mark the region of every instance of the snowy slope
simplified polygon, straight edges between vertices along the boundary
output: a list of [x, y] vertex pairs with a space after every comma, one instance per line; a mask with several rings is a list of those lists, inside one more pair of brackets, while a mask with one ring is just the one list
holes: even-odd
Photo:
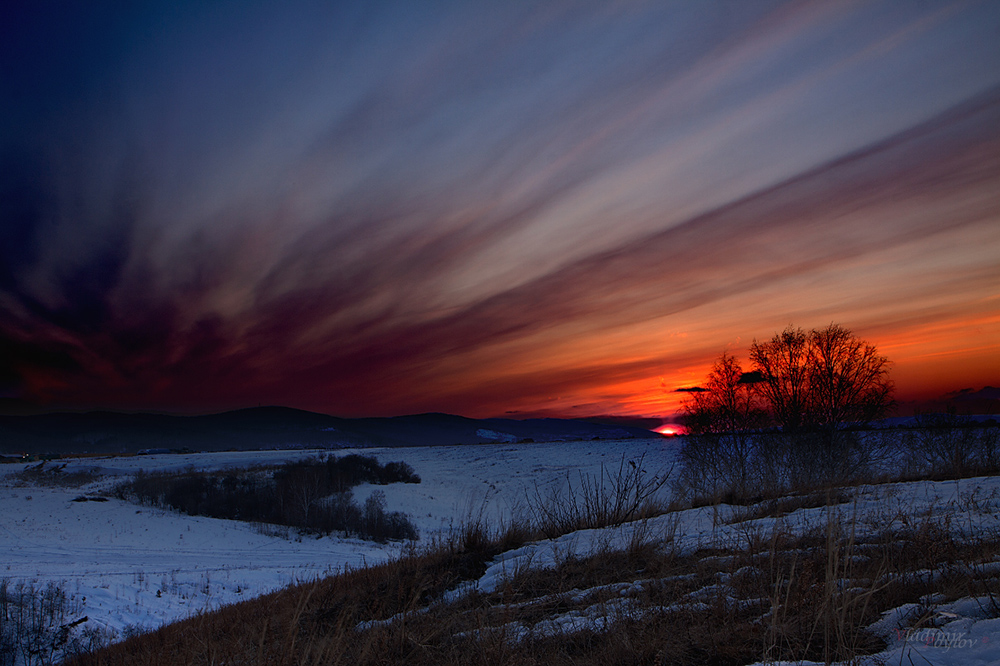
[[[325, 451], [260, 451], [77, 459], [66, 462], [66, 473], [87, 468], [105, 476], [99, 481], [80, 488], [17, 487], [11, 476], [27, 467], [23, 464], [0, 465], [0, 563], [0, 576], [15, 581], [62, 581], [82, 605], [81, 614], [119, 633], [129, 627], [153, 627], [220, 605], [259, 595], [292, 583], [383, 560], [396, 554], [402, 546], [333, 537], [268, 536], [241, 522], [178, 514], [111, 499], [106, 502], [73, 502], [78, 496], [98, 494], [134, 472], [243, 467], [329, 454]], [[388, 508], [410, 514], [425, 540], [462, 522], [470, 513], [483, 512], [495, 521], [507, 516], [528, 490], [564, 479], [566, 474], [599, 472], [602, 463], [618, 465], [623, 454], [634, 459], [646, 452], [650, 464], [670, 464], [674, 450], [668, 439], [538, 444], [503, 444], [358, 450], [383, 462], [403, 459], [423, 477], [422, 484], [395, 484], [376, 488], [386, 493]], [[355, 496], [362, 502], [376, 487], [356, 487]]]
[[[25, 468], [23, 464], [0, 466], [0, 539], [0, 576], [14, 580], [63, 581], [90, 620], [120, 632], [131, 626], [154, 627], [198, 611], [270, 591], [293, 582], [392, 557], [401, 547], [333, 537], [296, 539], [265, 535], [240, 522], [180, 515], [121, 502], [72, 502], [81, 494], [95, 494], [137, 470], [217, 469], [278, 462], [323, 453], [316, 451], [268, 451], [144, 456], [71, 461], [65, 471], [96, 467], [105, 477], [83, 488], [44, 488], [16, 485], [11, 475]], [[652, 439], [609, 441], [368, 449], [360, 450], [385, 462], [403, 459], [423, 478], [422, 483], [356, 487], [355, 494], [361, 502], [375, 489], [385, 492], [389, 510], [402, 510], [412, 517], [425, 541], [479, 515], [496, 525], [523, 511], [527, 497], [605, 469], [616, 471], [622, 460], [641, 461], [650, 474], [662, 473], [672, 466], [679, 440]], [[482, 577], [451, 592], [450, 600], [471, 590], [492, 590], [513, 571], [554, 565], [563, 559], [627, 545], [641, 528], [645, 539], [660, 539], [682, 552], [736, 543], [751, 530], [800, 530], [823, 524], [828, 516], [826, 507], [797, 510], [783, 517], [732, 522], [739, 509], [722, 505], [667, 514], [640, 525], [574, 532], [552, 540], [530, 543], [497, 558]], [[1000, 531], [1000, 476], [955, 481], [899, 483], [860, 488], [854, 501], [833, 508], [858, 524], [859, 534], [884, 527], [887, 520], [917, 522], [930, 516], [962, 535]], [[899, 633], [899, 621], [906, 607], [887, 613], [878, 629], [889, 641], [888, 650], [865, 662], [909, 663], [907, 659], [934, 664], [1000, 664], [1000, 620], [988, 618], [981, 602], [968, 599], [941, 606], [945, 621], [936, 629], [919, 634]], [[600, 629], [609, 617], [605, 609], [552, 618], [524, 631], [556, 633], [587, 628]], [[630, 590], [622, 588], [619, 612], [628, 612]]]

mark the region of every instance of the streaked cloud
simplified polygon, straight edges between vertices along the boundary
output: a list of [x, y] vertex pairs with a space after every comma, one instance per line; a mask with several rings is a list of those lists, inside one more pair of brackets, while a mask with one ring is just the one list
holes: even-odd
[[[991, 3], [774, 3], [573, 4], [415, 7], [405, 4], [234, 6], [169, 5], [124, 15], [98, 5], [59, 20], [28, 11], [6, 23], [18, 36], [4, 52], [0, 95], [11, 100], [0, 135], [0, 393], [48, 404], [206, 410], [266, 402], [352, 415], [438, 410], [490, 416], [501, 413], [668, 413], [724, 347], [738, 352], [791, 322], [807, 327], [838, 321], [880, 345], [895, 361], [902, 394], [949, 390], [1000, 379], [996, 287], [1000, 280], [1000, 54], [994, 44], [1000, 13]], [[37, 77], [24, 76], [23, 65], [35, 62]]]

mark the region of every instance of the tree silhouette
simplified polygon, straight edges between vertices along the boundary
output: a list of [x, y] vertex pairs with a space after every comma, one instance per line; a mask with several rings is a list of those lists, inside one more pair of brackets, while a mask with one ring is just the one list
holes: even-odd
[[889, 359], [878, 354], [876, 347], [854, 336], [851, 331], [837, 324], [832, 324], [824, 328], [806, 333], [800, 328], [789, 327], [766, 342], [754, 341], [750, 351], [750, 357], [761, 377], [761, 390], [768, 403], [774, 422], [787, 432], [809, 429], [835, 429], [845, 424], [863, 425], [886, 415], [893, 405], [893, 384], [888, 378]]
[[809, 389], [810, 403], [809, 418], [811, 425], [825, 429], [833, 429], [844, 423], [864, 424], [885, 416], [893, 405], [893, 384], [888, 378], [888, 359], [878, 354], [875, 346], [857, 338], [847, 329], [832, 323], [827, 328], [810, 332], [808, 345], [809, 357], [808, 361], [810, 384]]
[[752, 486], [755, 476], [753, 467], [757, 459], [755, 435], [751, 432], [766, 424], [768, 418], [756, 389], [756, 377], [743, 372], [738, 359], [724, 352], [716, 361], [704, 387], [692, 393], [685, 405], [685, 423], [690, 433], [701, 436], [689, 440], [680, 452], [682, 471], [678, 483], [689, 488], [697, 488], [715, 500], [726, 494], [733, 498], [753, 494]]
[[750, 350], [750, 357], [761, 377], [760, 389], [769, 406], [773, 418], [785, 431], [796, 431], [805, 425], [810, 386], [807, 343], [808, 337], [802, 329], [789, 326], [783, 332], [774, 335], [770, 341], [758, 343], [755, 339]]
[[685, 405], [685, 424], [692, 434], [743, 432], [759, 428], [766, 424], [766, 414], [756, 388], [756, 376], [749, 373], [744, 373], [738, 359], [724, 352], [716, 361], [703, 389], [693, 393]]
[[767, 426], [765, 415], [785, 432], [836, 429], [844, 425], [863, 425], [888, 414], [893, 405], [893, 384], [888, 377], [889, 359], [879, 354], [875, 346], [858, 338], [849, 330], [836, 323], [808, 332], [791, 326], [764, 342], [754, 341], [750, 349], [751, 372], [743, 372], [738, 359], [725, 352], [716, 360], [704, 386], [694, 392], [684, 406], [686, 425], [693, 434], [743, 432]]
[[[679, 489], [711, 501], [742, 501], [793, 488], [815, 488], [816, 484], [843, 483], [865, 477], [879, 452], [870, 439], [845, 426], [863, 425], [887, 414], [892, 405], [893, 384], [888, 378], [889, 361], [870, 344], [854, 336], [849, 330], [833, 323], [825, 328], [808, 332], [790, 326], [765, 342], [754, 341], [749, 352], [754, 369], [744, 373], [737, 359], [725, 352], [716, 360], [704, 386], [686, 390], [692, 393], [685, 405], [685, 421], [693, 437], [687, 439], [680, 452], [681, 469], [676, 484]], [[767, 426], [780, 426], [781, 432], [763, 432]]]

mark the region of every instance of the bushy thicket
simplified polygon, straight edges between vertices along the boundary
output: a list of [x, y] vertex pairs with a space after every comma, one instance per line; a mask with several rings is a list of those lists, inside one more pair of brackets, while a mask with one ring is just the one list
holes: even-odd
[[386, 512], [384, 492], [377, 491], [360, 507], [353, 497], [352, 488], [360, 484], [419, 483], [421, 479], [406, 462], [392, 462], [382, 465], [373, 457], [353, 455], [289, 462], [277, 468], [222, 471], [218, 472], [142, 473], [117, 488], [116, 495], [120, 498], [195, 515], [289, 526], [324, 534], [336, 531], [376, 541], [417, 539], [416, 529], [403, 512]]
[[674, 480], [674, 491], [695, 504], [716, 503], [743, 504], [789, 494], [860, 483], [928, 478], [940, 480], [1000, 473], [1000, 426], [995, 422], [980, 423], [946, 415], [927, 415], [919, 418], [914, 426], [901, 428], [803, 431], [788, 433], [769, 431], [701, 434], [686, 437], [679, 453], [679, 471]]
[[602, 465], [600, 474], [585, 474], [581, 472], [575, 485], [567, 472], [565, 484], [557, 482], [545, 492], [536, 485], [534, 493], [526, 492], [526, 513], [518, 517], [524, 529], [551, 539], [581, 529], [596, 529], [619, 525], [666, 512], [666, 503], [657, 494], [668, 483], [673, 467], [652, 472], [646, 468], [646, 457], [644, 453], [636, 459], [629, 460], [623, 455], [616, 470]]
[[674, 481], [674, 488], [679, 495], [699, 504], [720, 502], [734, 504], [742, 504], [792, 493], [857, 483], [872, 479], [889, 457], [896, 454], [894, 438], [882, 432], [841, 430], [788, 433], [772, 432], [708, 434], [687, 437], [679, 453], [679, 472]]
[[28, 666], [58, 663], [66, 658], [86, 654], [109, 643], [107, 634], [96, 628], [81, 629], [87, 617], [75, 617], [80, 611], [79, 604], [69, 596], [61, 585], [51, 582], [43, 587], [32, 582], [19, 582], [15, 584], [4, 578], [0, 583], [0, 666], [13, 666], [18, 663]]
[[1000, 470], [1000, 428], [994, 419], [984, 423], [967, 420], [952, 414], [925, 414], [917, 417], [916, 426], [907, 430], [904, 435], [904, 448], [911, 456], [909, 462], [914, 474], [940, 478], [959, 478], [996, 473]]

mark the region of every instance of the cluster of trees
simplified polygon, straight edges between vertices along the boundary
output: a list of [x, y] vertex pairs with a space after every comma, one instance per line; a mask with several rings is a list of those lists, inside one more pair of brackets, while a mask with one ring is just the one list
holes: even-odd
[[765, 342], [754, 341], [750, 350], [751, 370], [745, 373], [737, 359], [724, 352], [715, 363], [705, 386], [691, 389], [692, 397], [685, 405], [686, 426], [692, 434], [746, 432], [776, 426], [783, 432], [833, 430], [848, 426], [864, 425], [887, 414], [893, 406], [893, 384], [888, 377], [889, 360], [879, 354], [875, 346], [857, 338], [847, 328], [833, 324], [825, 328], [806, 332], [799, 328], [788, 327]]
[[737, 359], [725, 352], [717, 359], [704, 386], [693, 389], [685, 407], [685, 421], [691, 435], [682, 447], [678, 490], [701, 501], [743, 502], [809, 487], [849, 482], [869, 473], [876, 451], [858, 428], [888, 414], [893, 406], [893, 384], [888, 376], [889, 361], [874, 346], [858, 338], [841, 325], [806, 331], [791, 326], [764, 342], [753, 341], [750, 351], [751, 370], [745, 371]]
[[417, 539], [417, 530], [402, 512], [387, 512], [384, 492], [374, 491], [362, 507], [355, 502], [351, 488], [361, 484], [420, 483], [421, 479], [407, 463], [399, 461], [380, 464], [374, 457], [352, 454], [347, 456], [289, 462], [275, 469], [230, 470], [220, 473], [193, 472], [149, 474], [141, 473], [116, 489], [117, 497], [195, 515], [288, 526], [325, 534], [337, 531], [377, 541]]

